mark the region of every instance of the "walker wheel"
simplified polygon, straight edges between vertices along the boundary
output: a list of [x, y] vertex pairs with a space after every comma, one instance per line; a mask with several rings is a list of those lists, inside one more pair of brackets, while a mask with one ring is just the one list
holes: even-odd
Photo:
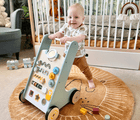
[[58, 107], [54, 106], [50, 108], [49, 108], [45, 116], [46, 120], [56, 120], [59, 115], [59, 111]]
[[71, 94], [70, 99], [70, 103], [75, 104], [80, 98], [80, 91], [78, 90], [74, 90]]
[[23, 103], [27, 102], [26, 101], [23, 97], [23, 95], [24, 89], [20, 92], [19, 96], [19, 100]]

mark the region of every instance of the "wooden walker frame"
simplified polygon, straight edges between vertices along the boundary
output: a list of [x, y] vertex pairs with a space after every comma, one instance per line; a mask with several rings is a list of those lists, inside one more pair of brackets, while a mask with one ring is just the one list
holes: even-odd
[[[45, 116], [46, 120], [54, 120], [58, 117], [59, 113], [59, 109], [60, 109], [67, 104], [71, 102], [73, 104], [74, 104], [79, 100], [80, 96], [80, 92], [75, 88], [70, 89], [69, 91], [65, 90], [65, 85], [71, 69], [76, 53], [78, 49], [78, 43], [74, 41], [72, 42], [71, 43], [65, 57], [63, 57], [63, 54], [58, 53], [55, 60], [54, 61], [50, 61], [47, 57], [48, 56], [50, 47], [52, 40], [48, 38], [48, 35], [45, 35], [41, 44], [32, 69], [28, 80], [25, 89], [21, 91], [20, 95], [19, 96], [20, 101], [24, 103], [26, 101], [28, 101], [38, 108], [46, 114]], [[53, 52], [56, 53], [56, 52], [57, 51]], [[49, 55], [52, 56], [52, 54]]]

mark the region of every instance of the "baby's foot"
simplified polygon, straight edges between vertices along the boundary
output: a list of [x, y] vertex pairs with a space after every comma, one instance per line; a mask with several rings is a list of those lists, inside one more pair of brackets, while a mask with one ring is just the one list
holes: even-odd
[[88, 79], [88, 84], [90, 89], [96, 88], [95, 87], [95, 83], [94, 85], [93, 79], [89, 80]]

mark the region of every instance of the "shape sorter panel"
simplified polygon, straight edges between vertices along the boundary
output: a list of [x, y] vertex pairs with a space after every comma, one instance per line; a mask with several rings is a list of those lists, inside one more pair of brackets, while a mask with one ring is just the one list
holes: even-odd
[[64, 61], [63, 52], [58, 50], [52, 49], [48, 50], [50, 51], [45, 50], [41, 50], [37, 60], [34, 66], [32, 76], [30, 78], [30, 83], [29, 83], [25, 97], [25, 98], [37, 107], [44, 112], [48, 109], [50, 100], [52, 95], [54, 91], [55, 85], [57, 81], [59, 75]]

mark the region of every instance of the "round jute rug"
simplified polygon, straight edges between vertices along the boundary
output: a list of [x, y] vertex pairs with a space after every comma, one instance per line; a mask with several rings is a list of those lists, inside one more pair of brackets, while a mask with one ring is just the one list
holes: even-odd
[[[133, 113], [134, 101], [134, 99], [132, 93], [122, 80], [115, 76], [110, 73], [100, 69], [92, 67], [89, 68], [92, 72], [94, 79], [95, 77], [94, 83], [95, 81], [96, 88], [94, 89], [89, 89], [88, 86], [87, 81], [85, 77], [80, 71], [77, 67], [74, 66], [73, 65], [68, 79], [66, 85], [66, 89], [69, 89], [75, 87], [79, 90], [80, 90], [81, 95], [81, 99], [74, 105], [70, 104], [68, 104], [60, 110], [60, 112], [59, 116], [56, 120], [104, 120], [105, 115], [109, 115], [110, 116], [110, 120], [130, 120]], [[9, 109], [12, 120], [45, 120], [45, 114], [28, 102], [23, 104], [19, 100], [19, 94], [25, 87], [27, 81], [27, 77], [17, 86], [10, 97], [9, 104]], [[89, 112], [84, 115], [80, 113], [80, 108], [84, 108], [88, 110], [88, 111]], [[99, 114], [93, 114], [93, 108], [99, 109]]]

